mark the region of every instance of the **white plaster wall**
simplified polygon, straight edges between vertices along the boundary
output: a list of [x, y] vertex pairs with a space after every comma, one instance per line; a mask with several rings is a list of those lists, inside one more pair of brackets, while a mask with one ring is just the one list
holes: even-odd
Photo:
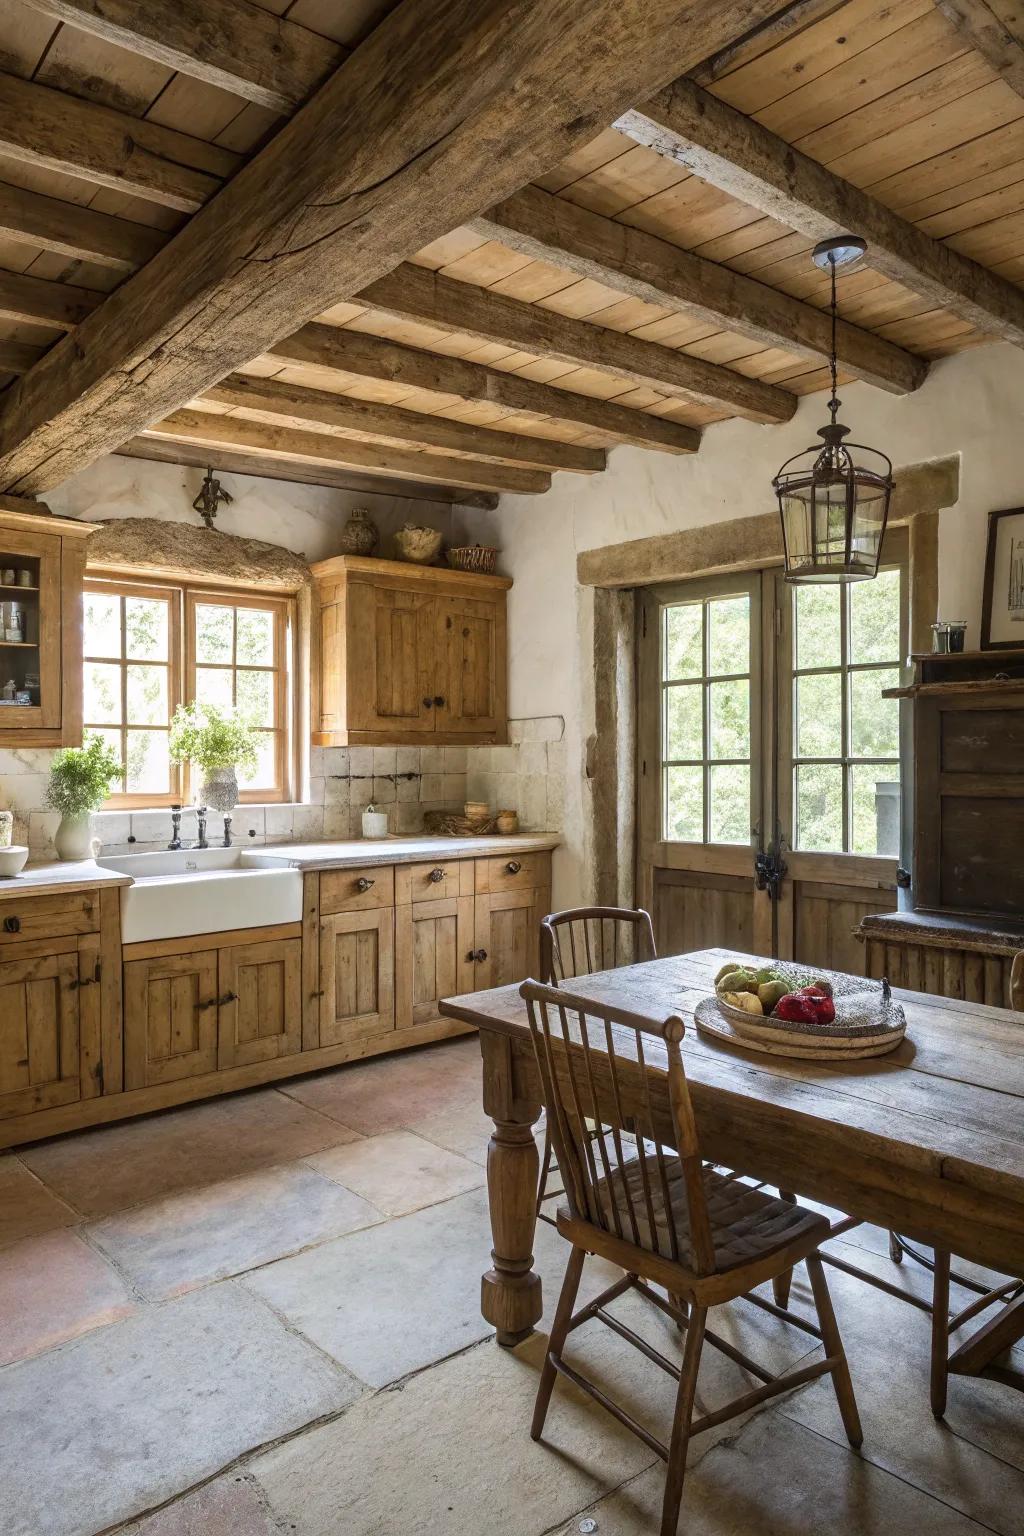
[[[497, 513], [467, 513], [474, 537], [501, 547], [500, 569], [515, 579], [509, 596], [510, 714], [520, 717], [561, 715], [565, 721], [566, 777], [563, 828], [567, 844], [555, 860], [555, 904], [565, 905], [592, 894], [592, 874], [586, 841], [584, 744], [593, 727], [592, 648], [592, 592], [576, 586], [576, 553], [589, 548], [774, 510], [771, 478], [785, 459], [811, 442], [825, 417], [823, 395], [803, 400], [792, 423], [768, 427], [734, 419], [707, 428], [699, 454], [682, 457], [621, 446], [610, 454], [607, 472], [593, 477], [559, 474], [543, 497], [503, 497]], [[940, 517], [940, 613], [968, 620], [968, 646], [978, 644], [987, 512], [1024, 503], [1024, 353], [1007, 345], [979, 347], [935, 364], [920, 391], [896, 398], [862, 383], [844, 386], [841, 419], [851, 427], [852, 438], [885, 449], [897, 466], [961, 452], [960, 501]]]

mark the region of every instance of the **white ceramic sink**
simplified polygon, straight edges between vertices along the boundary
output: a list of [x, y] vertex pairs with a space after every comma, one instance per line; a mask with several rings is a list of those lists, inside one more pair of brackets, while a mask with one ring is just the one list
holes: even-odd
[[242, 848], [211, 848], [99, 857], [99, 867], [132, 876], [135, 883], [121, 892], [122, 942], [130, 943], [300, 921], [302, 913], [302, 873], [298, 870], [285, 867], [253, 867]]

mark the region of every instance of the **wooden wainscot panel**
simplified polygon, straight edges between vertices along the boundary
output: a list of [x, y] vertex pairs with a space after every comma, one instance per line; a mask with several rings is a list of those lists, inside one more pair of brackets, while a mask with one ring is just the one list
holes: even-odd
[[321, 997], [319, 1040], [321, 1046], [335, 1045], [349, 1039], [378, 1035], [395, 1030], [394, 970], [394, 908], [338, 911], [320, 916], [320, 983]]
[[325, 871], [320, 875], [320, 907], [323, 915], [344, 911], [362, 911], [394, 906], [395, 897], [395, 875], [393, 866], [366, 866], [361, 868]]

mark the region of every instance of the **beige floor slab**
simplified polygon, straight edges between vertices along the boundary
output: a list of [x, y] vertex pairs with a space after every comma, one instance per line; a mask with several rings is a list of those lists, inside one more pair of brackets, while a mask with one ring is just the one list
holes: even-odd
[[382, 1221], [381, 1210], [335, 1182], [301, 1163], [266, 1169], [159, 1200], [109, 1218], [89, 1228], [90, 1240], [112, 1257], [147, 1299], [162, 1300], [213, 1280], [246, 1271], [317, 1243]]
[[306, 1164], [360, 1196], [389, 1216], [401, 1216], [479, 1187], [486, 1181], [482, 1166], [407, 1131], [385, 1133], [313, 1154], [304, 1160]]
[[285, 1329], [260, 1302], [229, 1280], [209, 1289], [162, 1306], [147, 1307], [128, 1320], [31, 1361], [8, 1367], [0, 1377], [0, 1504], [4, 1536], [84, 1536], [131, 1519], [210, 1477], [243, 1453], [348, 1405], [360, 1388], [320, 1354]]
[[[789, 1421], [777, 1410], [758, 1414], [736, 1436], [715, 1446], [685, 1478], [679, 1536], [852, 1536], [902, 1536], [923, 1531], [930, 1536], [980, 1536], [985, 1528], [854, 1454]], [[665, 1475], [660, 1464], [586, 1510], [600, 1536], [651, 1536], [658, 1530]], [[559, 1529], [562, 1536], [576, 1536], [581, 1524], [578, 1513]]]
[[485, 1167], [489, 1141], [493, 1131], [493, 1121], [484, 1113], [478, 1092], [469, 1101], [450, 1104], [443, 1109], [409, 1121], [406, 1128], [441, 1147], [459, 1154]]
[[35, 1175], [14, 1154], [0, 1155], [0, 1247], [55, 1229], [76, 1224], [80, 1219], [76, 1212], [43, 1185]]
[[331, 1118], [316, 1113], [271, 1088], [178, 1109], [124, 1124], [82, 1132], [23, 1151], [23, 1160], [50, 1189], [93, 1219], [178, 1191], [240, 1175], [256, 1168], [280, 1164], [353, 1138], [354, 1134]]
[[60, 1230], [18, 1242], [0, 1252], [0, 1366], [33, 1356], [80, 1335], [128, 1316], [137, 1307], [124, 1282], [109, 1263], [74, 1232]]
[[269, 1515], [251, 1479], [237, 1472], [216, 1480], [124, 1530], [120, 1536], [280, 1536], [280, 1527]]
[[483, 1093], [479, 1040], [474, 1036], [386, 1057], [348, 1064], [319, 1075], [288, 1083], [282, 1090], [298, 1101], [322, 1112], [368, 1137], [402, 1127], [430, 1113], [438, 1113], [451, 1106], [479, 1104]]

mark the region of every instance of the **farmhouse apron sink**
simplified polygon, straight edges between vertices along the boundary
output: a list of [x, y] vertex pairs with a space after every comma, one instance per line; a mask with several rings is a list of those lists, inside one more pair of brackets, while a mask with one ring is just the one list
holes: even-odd
[[300, 921], [302, 913], [302, 874], [298, 869], [253, 867], [241, 849], [210, 848], [121, 855], [97, 859], [102, 868], [132, 876], [135, 883], [121, 892], [122, 940], [124, 944]]

